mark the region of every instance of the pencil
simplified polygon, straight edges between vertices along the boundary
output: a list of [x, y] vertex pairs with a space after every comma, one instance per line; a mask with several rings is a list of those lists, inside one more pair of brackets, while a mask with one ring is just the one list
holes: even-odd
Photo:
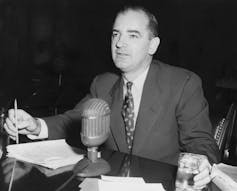
[[17, 118], [18, 120], [17, 113], [17, 101], [15, 98], [14, 103], [14, 110], [15, 120], [16, 134], [16, 144], [19, 144], [19, 138], [18, 127], [18, 123]]

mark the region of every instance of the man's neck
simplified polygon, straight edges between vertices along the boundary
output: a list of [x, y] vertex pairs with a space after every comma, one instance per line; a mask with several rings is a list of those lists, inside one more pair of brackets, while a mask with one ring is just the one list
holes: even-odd
[[131, 72], [125, 73], [122, 74], [124, 78], [128, 81], [133, 81], [137, 78], [144, 72], [148, 69], [151, 63], [151, 61], [149, 62], [145, 65], [143, 66], [145, 67], [143, 67], [138, 70], [134, 72], [135, 71]]

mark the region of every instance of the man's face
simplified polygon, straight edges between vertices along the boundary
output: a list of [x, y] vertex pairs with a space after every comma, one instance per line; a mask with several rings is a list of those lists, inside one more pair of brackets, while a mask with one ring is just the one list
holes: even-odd
[[121, 13], [117, 16], [113, 27], [111, 43], [112, 58], [115, 64], [122, 72], [127, 73], [135, 73], [145, 67], [150, 63], [151, 57], [149, 53], [151, 39], [150, 36], [150, 32], [148, 28], [148, 19], [146, 15], [141, 11], [136, 11], [130, 10], [126, 12]]

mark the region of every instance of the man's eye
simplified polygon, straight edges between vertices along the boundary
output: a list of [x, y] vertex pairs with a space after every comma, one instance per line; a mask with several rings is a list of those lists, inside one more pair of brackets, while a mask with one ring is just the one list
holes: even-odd
[[138, 38], [138, 35], [134, 34], [130, 34], [130, 36], [129, 34], [130, 38]]
[[118, 36], [118, 33], [112, 33], [112, 38], [114, 38]]

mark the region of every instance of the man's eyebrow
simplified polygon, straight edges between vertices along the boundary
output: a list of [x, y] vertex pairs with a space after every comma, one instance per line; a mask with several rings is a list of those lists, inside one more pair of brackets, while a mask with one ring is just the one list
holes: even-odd
[[139, 35], [140, 37], [141, 35], [141, 33], [137, 30], [127, 30], [128, 33], [134, 33]]
[[116, 29], [112, 29], [112, 32], [118, 32], [120, 31]]
[[[129, 33], [134, 33], [140, 36], [142, 36], [142, 34], [137, 30], [130, 29], [126, 31]], [[112, 32], [121, 32], [117, 29], [112, 29]]]

